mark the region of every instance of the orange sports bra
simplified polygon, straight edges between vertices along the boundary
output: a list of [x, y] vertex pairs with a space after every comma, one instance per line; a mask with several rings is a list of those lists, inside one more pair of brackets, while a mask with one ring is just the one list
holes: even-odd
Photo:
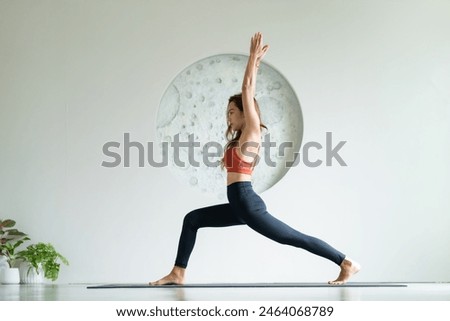
[[228, 149], [227, 149], [225, 153], [225, 167], [227, 170], [227, 172], [233, 172], [247, 174], [249, 175], [252, 174], [253, 168], [253, 163], [246, 162], [241, 159], [238, 155], [236, 149], [239, 147], [232, 147]]

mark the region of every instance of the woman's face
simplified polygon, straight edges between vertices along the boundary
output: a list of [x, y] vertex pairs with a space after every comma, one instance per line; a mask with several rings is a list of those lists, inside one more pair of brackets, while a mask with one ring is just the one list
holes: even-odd
[[238, 108], [234, 102], [230, 102], [227, 108], [227, 121], [229, 125], [230, 125], [233, 131], [241, 130], [243, 127], [245, 123], [244, 116], [243, 114]]

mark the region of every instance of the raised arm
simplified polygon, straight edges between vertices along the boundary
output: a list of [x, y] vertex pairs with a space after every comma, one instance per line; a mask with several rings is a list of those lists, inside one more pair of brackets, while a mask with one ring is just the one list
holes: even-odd
[[268, 45], [263, 45], [263, 38], [262, 34], [258, 32], [251, 38], [250, 55], [245, 71], [242, 86], [242, 96], [245, 121], [246, 125], [241, 137], [241, 142], [253, 141], [259, 144], [260, 140], [260, 121], [255, 106], [254, 100], [256, 85], [257, 70], [262, 59], [266, 53], [269, 47]]

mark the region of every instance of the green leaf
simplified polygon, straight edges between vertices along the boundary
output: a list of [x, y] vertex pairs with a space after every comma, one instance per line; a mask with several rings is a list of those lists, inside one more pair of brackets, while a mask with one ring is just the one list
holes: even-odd
[[62, 255], [58, 254], [58, 256], [62, 262], [63, 263], [66, 265], [70, 265], [69, 264], [68, 260], [64, 257]]
[[0, 228], [5, 227], [5, 228], [9, 228], [15, 226], [16, 222], [13, 220], [8, 219], [4, 221], [0, 221]]
[[12, 230], [8, 230], [7, 233], [12, 236], [26, 236], [26, 234], [17, 230], [18, 229], [10, 229]]

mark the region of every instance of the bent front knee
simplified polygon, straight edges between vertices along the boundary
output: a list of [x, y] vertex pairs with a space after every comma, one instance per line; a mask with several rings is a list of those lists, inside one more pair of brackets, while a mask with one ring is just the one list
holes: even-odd
[[199, 214], [198, 210], [192, 210], [192, 211], [186, 214], [183, 220], [183, 225], [185, 226], [189, 226], [189, 227], [198, 229], [199, 218]]

